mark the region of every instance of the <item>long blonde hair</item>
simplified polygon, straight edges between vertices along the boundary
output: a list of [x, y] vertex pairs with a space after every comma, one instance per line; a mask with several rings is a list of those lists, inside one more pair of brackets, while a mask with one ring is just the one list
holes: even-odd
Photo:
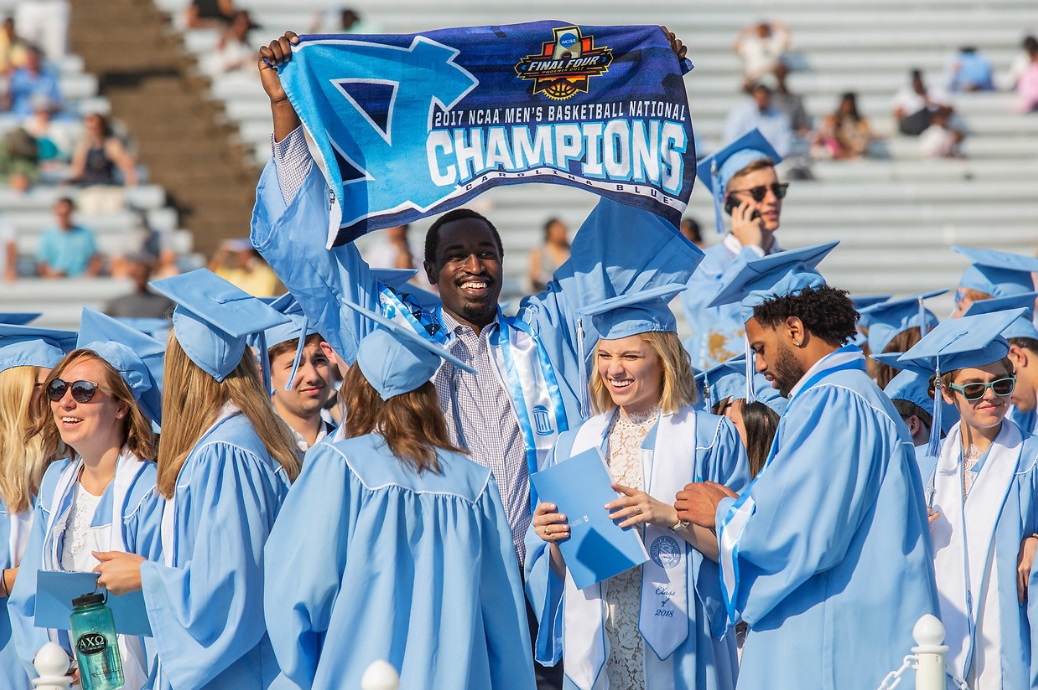
[[247, 348], [237, 367], [220, 383], [192, 362], [171, 331], [167, 344], [163, 400], [164, 420], [162, 442], [159, 452], [157, 488], [163, 497], [172, 498], [177, 478], [186, 459], [204, 433], [212, 426], [224, 404], [230, 401], [247, 417], [269, 453], [284, 469], [288, 478], [294, 481], [302, 467], [297, 446], [287, 426], [276, 413], [258, 377], [256, 359]]
[[[694, 376], [688, 352], [683, 347], [677, 334], [672, 331], [652, 331], [638, 334], [640, 339], [648, 343], [660, 359], [663, 371], [661, 379], [660, 408], [665, 413], [674, 413], [681, 407], [694, 404], [696, 400], [696, 392]], [[593, 363], [589, 385], [590, 399], [594, 412], [599, 413], [610, 411], [616, 407], [600, 374], [597, 365]]]
[[38, 492], [46, 467], [59, 457], [59, 453], [44, 454], [41, 434], [33, 432], [36, 410], [31, 405], [33, 393], [41, 367], [31, 366], [18, 366], [0, 372], [0, 494], [10, 514], [23, 512], [31, 507], [33, 498]]
[[[104, 372], [104, 381], [94, 382], [103, 385], [116, 401], [127, 406], [128, 412], [123, 421], [123, 444], [141, 460], [154, 460], [156, 456], [156, 437], [152, 430], [151, 422], [138, 405], [129, 387], [117, 370], [91, 349], [77, 349], [64, 356], [45, 379], [43, 390], [47, 391], [51, 383], [62, 376], [64, 372], [83, 360], [93, 360], [99, 363]], [[74, 449], [70, 449], [62, 442], [58, 426], [54, 423], [49, 398], [44, 394], [39, 397], [33, 416], [34, 420], [33, 432], [41, 436], [43, 453], [47, 457], [68, 457]]]

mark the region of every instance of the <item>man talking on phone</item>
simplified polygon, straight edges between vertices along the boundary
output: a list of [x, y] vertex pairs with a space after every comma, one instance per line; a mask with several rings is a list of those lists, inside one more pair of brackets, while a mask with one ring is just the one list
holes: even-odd
[[699, 163], [697, 169], [697, 182], [704, 184], [713, 197], [718, 231], [724, 233], [726, 216], [731, 227], [718, 243], [705, 250], [706, 255], [681, 296], [683, 310], [693, 335], [685, 342], [695, 368], [706, 370], [744, 352], [744, 327], [737, 308], [732, 305], [707, 307], [726, 272], [738, 259], [750, 260], [782, 251], [773, 235], [779, 226], [782, 203], [789, 183], [780, 183], [775, 167], [783, 159], [758, 130], [753, 130]]

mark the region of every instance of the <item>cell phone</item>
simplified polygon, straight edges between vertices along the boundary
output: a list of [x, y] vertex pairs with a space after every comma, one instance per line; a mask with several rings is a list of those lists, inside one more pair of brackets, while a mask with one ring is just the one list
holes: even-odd
[[[726, 197], [724, 209], [726, 214], [730, 216], [732, 215], [734, 210], [741, 205], [738, 199], [730, 195]], [[754, 210], [750, 217], [750, 220], [761, 218], [758, 211]]]

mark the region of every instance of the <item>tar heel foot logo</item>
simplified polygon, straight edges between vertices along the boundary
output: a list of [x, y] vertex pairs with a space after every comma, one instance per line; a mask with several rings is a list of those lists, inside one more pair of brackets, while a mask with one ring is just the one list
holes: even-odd
[[681, 552], [678, 542], [673, 538], [669, 536], [662, 536], [655, 539], [652, 543], [650, 549], [650, 556], [653, 562], [660, 567], [666, 569], [670, 569], [676, 566], [680, 563]]
[[76, 648], [78, 652], [84, 655], [94, 655], [105, 651], [108, 646], [107, 638], [103, 634], [97, 633], [85, 633], [78, 638], [76, 642]]
[[523, 57], [515, 67], [519, 79], [534, 81], [532, 94], [542, 93], [552, 100], [566, 100], [581, 92], [588, 93], [590, 78], [606, 73], [612, 61], [612, 50], [607, 47], [595, 47], [593, 36], [583, 36], [578, 26], [553, 28], [554, 40], [543, 43], [542, 53]]

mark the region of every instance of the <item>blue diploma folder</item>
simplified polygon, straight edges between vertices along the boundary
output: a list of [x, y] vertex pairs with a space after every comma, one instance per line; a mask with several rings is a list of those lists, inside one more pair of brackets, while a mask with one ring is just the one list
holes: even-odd
[[[40, 571], [38, 573], [35, 615], [35, 627], [69, 630], [72, 611], [72, 600], [84, 594], [99, 590], [97, 583], [98, 573], [84, 572]], [[152, 636], [142, 590], [122, 595], [108, 594], [107, 604], [112, 610], [116, 630], [119, 634]]]
[[570, 538], [559, 543], [568, 570], [578, 589], [583, 589], [646, 562], [649, 558], [636, 528], [622, 529], [609, 518], [609, 512], [602, 507], [619, 496], [611, 487], [611, 478], [598, 450], [593, 449], [574, 456], [556, 465], [530, 475], [539, 501], [557, 504], [559, 511], [567, 516], [570, 528]]

